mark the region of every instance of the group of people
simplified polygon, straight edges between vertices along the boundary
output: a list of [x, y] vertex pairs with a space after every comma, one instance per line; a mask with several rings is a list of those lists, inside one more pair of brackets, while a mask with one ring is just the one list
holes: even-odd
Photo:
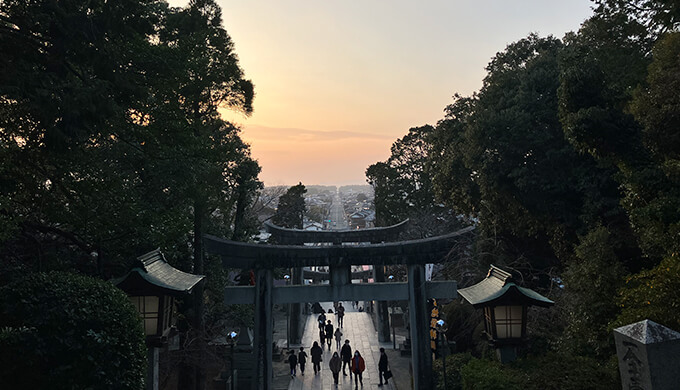
[[[334, 329], [331, 320], [327, 320], [325, 313], [319, 314], [318, 320], [320, 343], [315, 341], [310, 351], [311, 359], [315, 375], [321, 371], [321, 366], [323, 351], [323, 346], [327, 343], [330, 352], [332, 340], [335, 339], [336, 343], [336, 347], [340, 352], [334, 352], [329, 362], [329, 368], [332, 372], [335, 384], [339, 384], [339, 374], [342, 369], [343, 376], [347, 376], [346, 368], [349, 367], [349, 375], [351, 380], [354, 374], [355, 386], [358, 390], [359, 385], [363, 386], [363, 380], [362, 375], [365, 370], [365, 362], [358, 349], [353, 352], [350, 344], [350, 340], [346, 339], [340, 348], [343, 332], [339, 329], [343, 327], [344, 308], [340, 302], [336, 309], [338, 321], [338, 328]], [[291, 372], [291, 377], [296, 376], [296, 368], [299, 363], [300, 371], [304, 377], [305, 366], [307, 359], [307, 355], [304, 351], [304, 347], [300, 347], [297, 357], [294, 351], [290, 351], [289, 361]], [[388, 371], [388, 361], [384, 348], [380, 348], [380, 358], [378, 366], [380, 381], [379, 386], [383, 386], [383, 378], [385, 378], [385, 384], [388, 384], [389, 375], [385, 375]]]
[[340, 349], [341, 342], [343, 334], [340, 328], [343, 328], [344, 308], [340, 302], [336, 311], [338, 322], [338, 328], [334, 329], [331, 320], [327, 320], [324, 312], [320, 313], [318, 317], [318, 322], [320, 343], [322, 347], [327, 343], [329, 351], [331, 347], [334, 338], [336, 342], [336, 349]]

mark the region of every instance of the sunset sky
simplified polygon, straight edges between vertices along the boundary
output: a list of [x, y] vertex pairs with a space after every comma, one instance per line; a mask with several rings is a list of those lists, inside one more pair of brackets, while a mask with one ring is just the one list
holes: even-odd
[[[253, 154], [263, 168], [259, 178], [267, 185], [316, 184], [365, 184], [364, 171], [369, 165], [388, 158], [391, 143], [406, 134], [409, 128], [426, 124], [436, 124], [454, 93], [469, 95], [480, 88], [487, 64], [496, 53], [532, 32], [561, 38], [568, 31], [574, 31], [592, 13], [590, 1], [586, 0], [435, 0], [431, 1], [377, 0], [312, 1], [308, 0], [217, 0], [222, 7], [224, 25], [233, 40], [245, 75], [255, 83], [254, 113], [249, 118], [225, 112], [227, 118], [242, 126], [244, 139], [251, 144]], [[172, 0], [172, 5], [184, 5], [188, 1]]]

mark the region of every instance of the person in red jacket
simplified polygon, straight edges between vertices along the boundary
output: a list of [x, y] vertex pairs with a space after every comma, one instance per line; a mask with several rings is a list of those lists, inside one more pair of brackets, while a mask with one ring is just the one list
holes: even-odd
[[358, 389], [360, 383], [363, 388], [362, 374], [365, 369], [365, 362], [363, 358], [360, 354], [359, 351], [355, 351], [353, 358], [352, 356], [351, 364], [350, 368], [352, 373], [354, 373], [355, 377], [355, 389]]

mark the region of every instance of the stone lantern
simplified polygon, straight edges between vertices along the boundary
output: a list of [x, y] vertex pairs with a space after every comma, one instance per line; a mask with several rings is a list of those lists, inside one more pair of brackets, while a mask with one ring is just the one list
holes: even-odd
[[123, 277], [113, 280], [113, 284], [125, 292], [134, 305], [143, 321], [144, 328], [148, 350], [149, 370], [147, 381], [147, 389], [158, 389], [158, 362], [159, 348], [167, 344], [167, 338], [174, 323], [174, 298], [187, 294], [205, 277], [201, 275], [195, 275], [183, 272], [171, 266], [165, 259], [159, 248], [137, 258], [131, 270]]
[[510, 273], [492, 265], [485, 279], [475, 285], [459, 290], [460, 295], [477, 309], [483, 309], [486, 334], [492, 346], [496, 349], [499, 360], [503, 363], [515, 360], [517, 356], [517, 346], [523, 342], [526, 336], [527, 308], [532, 305], [546, 307], [552, 306], [554, 302], [532, 290], [517, 286], [513, 281]]

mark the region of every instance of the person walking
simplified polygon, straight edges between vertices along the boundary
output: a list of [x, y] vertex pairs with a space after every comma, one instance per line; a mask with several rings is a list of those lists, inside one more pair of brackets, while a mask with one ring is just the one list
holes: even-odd
[[290, 368], [290, 373], [292, 378], [296, 376], [296, 367], [298, 363], [298, 360], [296, 355], [294, 351], [290, 351], [290, 355], [288, 359], [289, 364]]
[[[381, 387], [383, 386], [383, 378], [385, 374], [388, 370], [388, 359], [384, 348], [380, 347], [380, 357], [378, 365], [379, 376], [379, 380], [380, 382], [378, 386]], [[385, 377], [385, 381], [384, 384], [387, 385], [388, 383], [388, 377]]]
[[325, 311], [322, 311], [319, 315], [317, 319], [318, 321], [318, 326], [320, 330], [323, 330], [325, 326], [326, 320], [327, 319], [326, 316]]
[[319, 346], [318, 342], [315, 341], [310, 351], [312, 363], [313, 363], [314, 373], [316, 374], [321, 371], [320, 363], [322, 360], [322, 350]]
[[341, 302], [340, 303], [339, 301], [338, 306], [336, 309], [336, 313], [338, 320], [338, 327], [343, 327], [345, 311], [345, 309]]
[[331, 321], [332, 320], [328, 320], [326, 325], [325, 328], [325, 335], [329, 350], [330, 350], [333, 338], [334, 328]]
[[341, 349], [340, 355], [343, 362], [342, 371], [343, 369], [343, 375], [346, 376], [345, 367], [348, 366], [350, 367], [350, 380], [351, 378], [351, 364], [350, 364], [352, 356], [352, 349], [350, 345], [350, 340], [346, 339], [344, 344]]
[[336, 386], [338, 385], [339, 377], [339, 371], [340, 373], [342, 363], [340, 358], [337, 352], [334, 352], [332, 357], [329, 362], [329, 367], [332, 373], [334, 380], [334, 382]]
[[341, 342], [343, 334], [339, 327], [335, 329], [334, 335], [336, 342], [336, 350], [340, 350], [341, 346]]
[[326, 338], [325, 327], [321, 327], [319, 331], [319, 336], [321, 347], [322, 348], [326, 347], [325, 346]]
[[300, 351], [298, 354], [298, 362], [300, 366], [300, 371], [302, 376], [304, 376], [305, 366], [307, 358], [307, 355], [305, 351], [304, 353], [304, 347], [300, 347]]
[[365, 369], [365, 362], [359, 351], [357, 350], [352, 358], [351, 363], [351, 372], [354, 373], [355, 379], [355, 389], [358, 389], [359, 383], [363, 388], [362, 374]]

